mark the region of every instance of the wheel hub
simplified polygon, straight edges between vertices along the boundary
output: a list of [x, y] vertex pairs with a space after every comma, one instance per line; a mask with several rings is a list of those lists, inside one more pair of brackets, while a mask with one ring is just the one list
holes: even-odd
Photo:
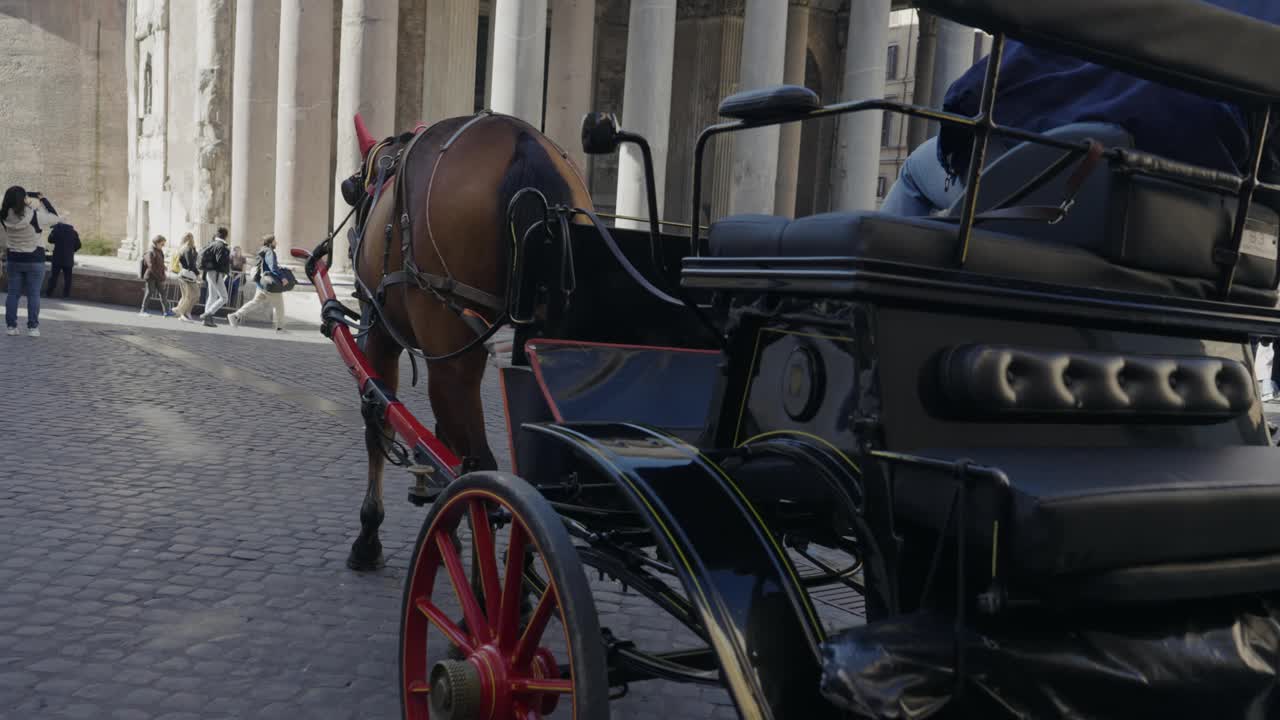
[[454, 660], [441, 660], [433, 666], [430, 677], [430, 700], [433, 718], [444, 720], [478, 720], [482, 701], [482, 687], [480, 675], [476, 667], [471, 662]]

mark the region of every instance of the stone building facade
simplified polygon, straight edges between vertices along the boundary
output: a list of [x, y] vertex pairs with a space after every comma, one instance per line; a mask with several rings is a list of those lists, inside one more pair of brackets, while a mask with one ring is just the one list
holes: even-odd
[[[356, 169], [351, 114], [361, 111], [377, 136], [486, 107], [522, 116], [563, 145], [585, 169], [597, 207], [607, 212], [643, 216], [646, 207], [637, 158], [624, 153], [586, 158], [578, 148], [578, 121], [589, 109], [616, 113], [624, 125], [649, 137], [658, 159], [659, 203], [666, 221], [691, 222], [693, 145], [701, 129], [717, 121], [719, 100], [740, 90], [784, 81], [813, 88], [826, 104], [854, 97], [912, 98], [915, 57], [916, 11], [891, 11], [891, 0], [57, 0], [0, 0], [0, 20], [60, 39], [19, 52], [62, 53], [73, 63], [72, 77], [49, 84], [77, 86], [55, 156], [81, 162], [80, 175], [54, 168], [46, 145], [8, 163], [21, 168], [43, 167], [64, 186], [74, 214], [90, 213], [100, 233], [122, 240], [121, 255], [135, 256], [156, 233], [175, 239], [190, 231], [203, 244], [219, 226], [229, 227], [235, 243], [252, 250], [261, 234], [274, 231], [284, 247], [312, 245], [344, 211], [334, 182]], [[905, 123], [890, 119], [885, 135], [877, 112], [716, 139], [708, 149], [700, 221], [743, 210], [802, 216], [838, 207], [872, 206], [876, 174], [891, 183], [907, 151]], [[27, 126], [31, 119], [0, 117], [0, 130]], [[0, 46], [0, 73], [4, 73], [6, 48]]]
[[128, 131], [126, 124], [126, 88], [125, 64], [126, 0], [4, 0], [0, 2], [0, 83], [6, 98], [0, 105], [0, 137], [4, 137], [4, 150], [0, 154], [0, 191], [12, 184], [47, 193], [59, 211], [68, 215], [83, 237], [117, 240], [126, 234]]

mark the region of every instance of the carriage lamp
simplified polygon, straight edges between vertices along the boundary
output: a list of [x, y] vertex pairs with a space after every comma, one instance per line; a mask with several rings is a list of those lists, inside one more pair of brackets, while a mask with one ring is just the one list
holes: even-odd
[[639, 134], [620, 129], [616, 115], [599, 111], [587, 113], [583, 118], [581, 135], [583, 151], [587, 154], [609, 154], [615, 152], [622, 143], [634, 144], [639, 150], [643, 164], [648, 207], [651, 242], [655, 248], [660, 239], [659, 216], [656, 192], [656, 176], [651, 148], [646, 138]]
[[581, 137], [583, 151], [587, 154], [610, 154], [616, 151], [621, 142], [619, 126], [617, 118], [614, 114], [602, 112], [590, 112], [585, 115], [582, 122]]
[[820, 406], [825, 384], [820, 360], [813, 349], [802, 345], [795, 348], [788, 359], [782, 373], [781, 395], [786, 413], [794, 422], [806, 422], [812, 419]]

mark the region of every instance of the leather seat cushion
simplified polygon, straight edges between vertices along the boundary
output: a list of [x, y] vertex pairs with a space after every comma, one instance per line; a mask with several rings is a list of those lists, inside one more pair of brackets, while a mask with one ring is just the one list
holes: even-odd
[[[907, 218], [871, 212], [818, 214], [793, 221], [768, 216], [731, 216], [713, 224], [708, 238], [712, 255], [723, 257], [849, 257], [873, 259], [935, 267], [953, 267], [959, 244], [956, 224], [921, 218]], [[1056, 284], [1209, 300], [1216, 297], [1216, 284], [1213, 280], [1152, 272], [1119, 265], [1083, 248], [975, 229], [972, 237], [965, 271]], [[1236, 284], [1232, 297], [1233, 301], [1274, 307], [1277, 295], [1274, 290]]]
[[[1131, 568], [1245, 558], [1280, 553], [1280, 467], [1278, 450], [1263, 446], [1236, 446], [1210, 449], [1176, 448], [1055, 448], [927, 450], [915, 454], [949, 460], [968, 458], [979, 464], [1000, 468], [1008, 478], [1012, 502], [1012, 525], [1001, 521], [999, 532], [1012, 556], [1000, 559], [1017, 579], [1040, 581]], [[894, 484], [898, 515], [916, 526], [942, 530], [955, 485], [939, 472], [900, 465]], [[988, 487], [975, 490], [970, 508], [971, 532], [989, 554], [999, 491]]]

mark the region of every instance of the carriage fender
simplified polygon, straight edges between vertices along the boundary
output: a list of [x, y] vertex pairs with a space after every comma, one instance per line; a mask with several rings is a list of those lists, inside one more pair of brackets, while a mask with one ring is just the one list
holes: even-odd
[[[838, 711], [819, 696], [820, 669], [818, 648], [824, 637], [821, 622], [783, 550], [730, 476], [692, 445], [660, 431], [636, 425], [616, 423], [583, 423], [579, 424], [529, 424], [522, 427], [544, 458], [557, 449], [573, 468], [587, 470], [616, 484], [651, 529], [658, 548], [672, 565], [709, 638], [731, 696], [743, 718], [839, 717]], [[528, 479], [535, 484], [559, 482], [559, 477], [540, 477], [534, 468]]]

